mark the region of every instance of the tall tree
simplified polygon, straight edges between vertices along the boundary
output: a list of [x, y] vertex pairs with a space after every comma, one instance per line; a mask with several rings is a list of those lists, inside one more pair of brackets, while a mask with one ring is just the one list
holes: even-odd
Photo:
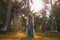
[[53, 11], [55, 18], [57, 27], [57, 31], [60, 32], [60, 0], [58, 0], [53, 6]]
[[7, 13], [6, 22], [4, 28], [0, 29], [5, 32], [5, 30], [6, 32], [9, 25], [10, 21], [11, 9], [12, 4], [12, 0], [8, 0], [8, 4]]

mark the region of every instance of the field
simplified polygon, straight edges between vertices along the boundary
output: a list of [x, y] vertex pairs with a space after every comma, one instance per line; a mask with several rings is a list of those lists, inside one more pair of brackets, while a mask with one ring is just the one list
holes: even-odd
[[60, 40], [60, 33], [36, 33], [34, 37], [34, 38], [27, 37], [26, 34], [27, 33], [19, 32], [15, 32], [13, 33], [14, 32], [10, 33], [0, 34], [0, 40]]

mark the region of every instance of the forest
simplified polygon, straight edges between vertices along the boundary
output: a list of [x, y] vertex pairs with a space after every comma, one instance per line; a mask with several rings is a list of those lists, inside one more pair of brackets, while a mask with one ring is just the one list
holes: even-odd
[[59, 39], [60, 35], [59, 32], [60, 34], [60, 0], [0, 0], [0, 39], [6, 40], [10, 40], [8, 39], [13, 40], [59, 40], [60, 38]]

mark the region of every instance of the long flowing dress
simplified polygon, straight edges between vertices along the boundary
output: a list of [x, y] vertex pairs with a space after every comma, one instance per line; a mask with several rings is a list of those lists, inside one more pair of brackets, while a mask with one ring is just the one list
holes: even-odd
[[27, 27], [28, 25], [28, 36], [30, 37], [34, 37], [34, 29], [32, 21], [33, 20], [29, 18], [28, 23]]

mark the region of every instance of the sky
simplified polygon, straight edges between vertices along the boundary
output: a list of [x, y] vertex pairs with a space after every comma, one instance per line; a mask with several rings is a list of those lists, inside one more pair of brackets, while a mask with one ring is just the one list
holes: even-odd
[[[32, 0], [33, 3], [31, 3], [31, 1], [29, 0], [29, 4], [31, 8], [30, 10], [33, 11], [33, 14], [34, 12], [38, 12], [44, 8], [45, 8], [44, 3], [42, 0]], [[51, 10], [51, 7], [50, 4], [47, 5], [50, 11]], [[52, 0], [52, 4], [54, 4], [57, 0]], [[47, 11], [47, 18], [51, 14]], [[18, 0], [18, 2], [21, 2], [22, 0]], [[13, 0], [14, 1], [14, 0]], [[34, 11], [33, 10], [34, 10]]]
[[43, 7], [44, 9], [44, 4], [42, 0], [32, 0], [33, 2], [32, 4], [30, 0], [29, 2], [31, 9], [30, 8], [31, 11], [34, 10], [33, 12], [37, 12], [41, 10]]

